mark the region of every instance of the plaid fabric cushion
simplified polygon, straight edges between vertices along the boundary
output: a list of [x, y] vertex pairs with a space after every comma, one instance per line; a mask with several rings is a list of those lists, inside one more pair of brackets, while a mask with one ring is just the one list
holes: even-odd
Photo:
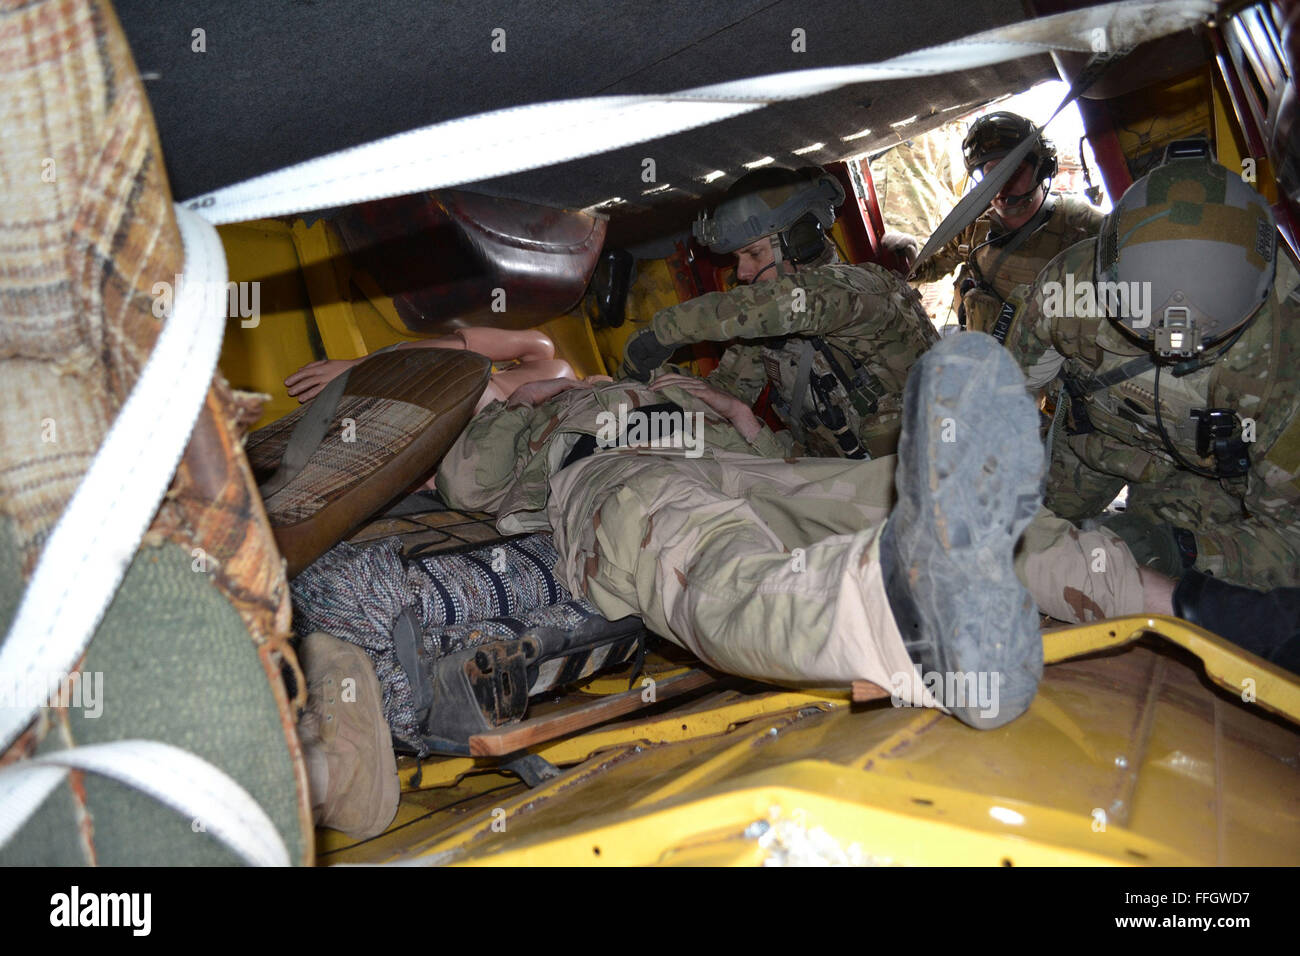
[[[434, 413], [414, 404], [376, 397], [344, 395], [340, 400], [335, 422], [300, 473], [264, 503], [273, 526], [290, 525], [311, 517], [325, 505], [354, 487], [413, 441], [433, 421]], [[262, 479], [273, 472], [278, 465], [298, 417], [296, 412], [248, 436], [247, 451], [256, 471]]]
[[[112, 7], [101, 0], [33, 0], [0, 4], [0, 180], [0, 560], [0, 635], [4, 634], [41, 549], [143, 368], [164, 320], [154, 313], [160, 283], [174, 284], [184, 259], [161, 151], [144, 91]], [[234, 393], [217, 374], [166, 498], [79, 667], [102, 672], [111, 697], [96, 720], [69, 708], [48, 708], [0, 762], [79, 744], [145, 737], [184, 747], [230, 774], [269, 812], [297, 862], [312, 860], [311, 816], [292, 703], [287, 697], [281, 669], [297, 667], [288, 641], [289, 605], [284, 571], [234, 426], [257, 415], [253, 398]], [[0, 855], [4, 862], [110, 863], [231, 862], [231, 854], [153, 798], [89, 775], [72, 774]]]

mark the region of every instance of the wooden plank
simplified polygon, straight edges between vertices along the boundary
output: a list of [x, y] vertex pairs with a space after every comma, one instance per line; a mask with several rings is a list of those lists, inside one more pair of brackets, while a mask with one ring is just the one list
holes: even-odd
[[890, 691], [874, 683], [863, 680], [852, 681], [851, 689], [853, 703], [861, 703], [892, 696]]
[[475, 756], [501, 756], [634, 712], [714, 682], [719, 679], [704, 670], [693, 669], [685, 673], [656, 684], [654, 701], [643, 701], [643, 689], [634, 689], [569, 709], [556, 714], [525, 720], [498, 730], [471, 736], [469, 742], [471, 754]]

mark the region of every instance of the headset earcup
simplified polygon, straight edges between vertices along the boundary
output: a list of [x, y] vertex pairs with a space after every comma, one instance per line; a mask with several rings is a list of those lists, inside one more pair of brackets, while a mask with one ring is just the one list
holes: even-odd
[[825, 231], [820, 221], [812, 214], [807, 214], [799, 219], [785, 231], [779, 234], [783, 256], [796, 265], [803, 265], [817, 258], [822, 252], [825, 246]]

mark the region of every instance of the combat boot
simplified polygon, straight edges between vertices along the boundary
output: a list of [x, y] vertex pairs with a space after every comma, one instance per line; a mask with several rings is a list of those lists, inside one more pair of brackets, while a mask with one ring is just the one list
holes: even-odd
[[[890, 607], [909, 654], [939, 704], [970, 726], [985, 729], [1001, 726], [1021, 714], [1033, 699], [1044, 664], [1037, 606], [1013, 570], [1013, 548], [1040, 505], [1044, 452], [1038, 436], [1037, 412], [1022, 375], [1009, 353], [987, 334], [969, 333], [940, 340], [917, 362], [907, 381], [895, 483], [899, 499], [881, 536], [880, 559]], [[991, 700], [969, 700], [975, 687], [989, 687]]]
[[1173, 607], [1175, 615], [1227, 639], [1245, 650], [1295, 673], [1300, 673], [1300, 588], [1280, 588], [1269, 591], [1260, 591], [1222, 581], [1190, 568], [1181, 577], [1173, 593]]
[[383, 832], [396, 814], [400, 789], [389, 728], [383, 716], [381, 690], [370, 660], [359, 647], [318, 631], [305, 637], [298, 652], [308, 687], [307, 705], [298, 726], [308, 772], [315, 824], [332, 828], [362, 840]]

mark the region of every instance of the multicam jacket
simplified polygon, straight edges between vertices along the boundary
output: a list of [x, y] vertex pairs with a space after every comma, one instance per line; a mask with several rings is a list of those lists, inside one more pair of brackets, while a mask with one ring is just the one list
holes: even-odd
[[[895, 452], [901, 421], [901, 393], [911, 366], [938, 337], [915, 292], [889, 270], [875, 264], [849, 265], [836, 263], [719, 293], [710, 293], [660, 311], [650, 322], [657, 338], [664, 343], [743, 340], [727, 349], [708, 383], [753, 404], [768, 383], [772, 384], [773, 407], [794, 434], [783, 441], [799, 440], [804, 453], [821, 457], [866, 457], [848, 452], [852, 444], [875, 458]], [[796, 393], [801, 358], [810, 365], [802, 400]]]
[[987, 211], [941, 249], [916, 272], [913, 282], [933, 282], [958, 269], [957, 285], [968, 276], [991, 287], [993, 294], [983, 290], [971, 290], [964, 298], [968, 329], [992, 333], [1003, 305], [1009, 306], [1008, 318], [1021, 309], [1038, 274], [1054, 257], [1076, 243], [1098, 235], [1103, 214], [1085, 201], [1069, 196], [1054, 196], [1055, 206], [1046, 223], [1016, 249], [1003, 257], [1004, 244], [988, 240], [1004, 231], [991, 211]]
[[[1141, 360], [1148, 353], [1105, 318], [1048, 314], [1054, 283], [1058, 292], [1072, 272], [1074, 285], [1093, 279], [1095, 240], [1088, 240], [1059, 255], [1042, 272], [1021, 321], [1012, 328], [1007, 344], [1035, 390], [1067, 375], [1079, 384], [1087, 422], [1058, 420], [1045, 504], [1072, 521], [1100, 514], [1127, 482], [1129, 513], [1194, 533], [1198, 567], [1250, 586], [1263, 587], [1300, 584], [1300, 275], [1287, 256], [1280, 253], [1274, 291], [1240, 339], [1214, 364], [1179, 378], [1164, 367], [1160, 376], [1160, 416], [1171, 441], [1187, 463], [1212, 472], [1215, 460], [1198, 455], [1195, 409], [1224, 408], [1236, 412], [1249, 455], [1249, 471], [1241, 478], [1213, 479], [1177, 467], [1164, 446], [1155, 417], [1155, 367]], [[1113, 374], [1114, 383], [1096, 389], [1096, 377]], [[1125, 365], [1142, 371], [1132, 375], [1114, 371]], [[1074, 312], [1058, 300], [1054, 312]], [[1070, 406], [1068, 394], [1058, 393], [1058, 402]]]
[[[446, 501], [454, 508], [496, 513], [498, 529], [506, 534], [549, 529], [546, 513], [550, 477], [560, 470], [582, 436], [609, 437], [611, 426], [622, 444], [655, 448], [664, 455], [709, 455], [715, 450], [771, 458], [782, 458], [785, 449], [765, 425], [751, 442], [746, 442], [732, 424], [683, 389], [670, 385], [659, 392], [637, 382], [624, 381], [570, 389], [539, 405], [509, 407], [502, 401], [493, 402], [476, 415], [439, 465], [435, 484]], [[690, 424], [682, 422], [681, 441], [660, 436], [657, 446], [652, 431], [646, 443], [639, 440], [632, 411], [661, 404], [671, 401], [692, 418]], [[599, 449], [594, 454], [619, 454], [616, 449]]]
[[871, 175], [887, 228], [920, 237], [929, 235], [961, 198], [962, 184], [966, 176], [959, 145], [964, 136], [965, 123], [951, 122], [906, 141], [874, 158], [870, 165]]

